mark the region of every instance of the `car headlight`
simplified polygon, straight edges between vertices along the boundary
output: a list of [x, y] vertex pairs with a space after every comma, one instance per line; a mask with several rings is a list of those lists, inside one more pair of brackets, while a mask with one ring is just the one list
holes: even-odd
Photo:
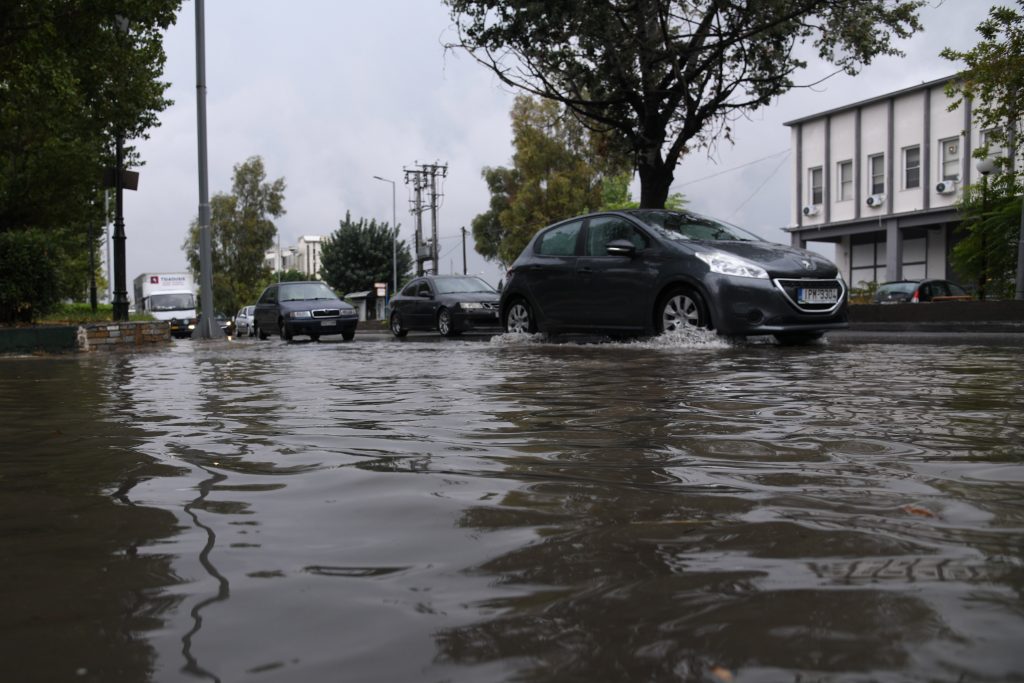
[[464, 310], [479, 310], [483, 309], [483, 304], [479, 302], [459, 302], [459, 307]]
[[711, 272], [731, 276], [765, 279], [769, 277], [765, 269], [758, 265], [743, 258], [722, 252], [697, 252], [695, 255], [709, 266]]
[[299, 311], [293, 311], [288, 313], [288, 317], [294, 319], [299, 318], [303, 318], [303, 319], [311, 317], [311, 312], [307, 310], [301, 310]]

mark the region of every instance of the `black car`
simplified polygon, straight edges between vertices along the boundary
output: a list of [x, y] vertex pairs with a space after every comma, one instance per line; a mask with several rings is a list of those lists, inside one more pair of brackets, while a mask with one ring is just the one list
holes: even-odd
[[512, 266], [501, 294], [501, 319], [505, 331], [533, 333], [597, 332], [615, 334], [656, 334], [690, 325], [711, 328], [726, 336], [773, 335], [782, 343], [798, 343], [818, 338], [827, 330], [847, 328], [847, 288], [834, 264], [817, 253], [768, 242], [734, 226], [690, 212], [640, 209], [590, 214], [561, 222], [538, 231]]
[[255, 306], [253, 321], [255, 333], [258, 339], [266, 339], [270, 333], [278, 333], [284, 341], [291, 340], [294, 335], [307, 335], [315, 342], [322, 335], [341, 334], [345, 340], [353, 340], [358, 322], [358, 315], [354, 307], [343, 301], [323, 282], [313, 281], [283, 282], [272, 284], [265, 289]]
[[441, 335], [447, 337], [455, 336], [464, 331], [499, 327], [499, 292], [477, 276], [439, 275], [428, 275], [416, 278], [408, 284], [392, 299], [389, 320], [391, 332], [397, 337], [404, 337], [409, 330], [438, 330]]
[[973, 297], [961, 286], [953, 282], [940, 279], [926, 279], [922, 280], [907, 280], [882, 283], [875, 292], [873, 299], [874, 303], [912, 303], [946, 301], [970, 301]]

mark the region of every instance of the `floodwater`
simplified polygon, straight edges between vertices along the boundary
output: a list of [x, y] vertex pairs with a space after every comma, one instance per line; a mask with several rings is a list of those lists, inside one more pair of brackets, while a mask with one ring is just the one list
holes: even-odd
[[1024, 673], [1024, 347], [826, 343], [800, 348], [676, 338], [637, 343], [553, 344], [534, 339], [373, 341], [358, 334], [354, 343], [179, 342], [157, 353], [0, 360], [0, 681], [27, 681], [461, 681], [757, 681], [1023, 681]]

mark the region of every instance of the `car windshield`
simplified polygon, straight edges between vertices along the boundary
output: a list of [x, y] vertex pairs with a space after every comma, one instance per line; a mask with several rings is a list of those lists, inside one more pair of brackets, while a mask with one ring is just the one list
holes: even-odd
[[888, 283], [881, 285], [877, 291], [878, 295], [896, 293], [901, 293], [909, 295], [913, 293], [918, 286], [918, 282], [911, 282], [906, 282]]
[[323, 283], [295, 283], [280, 285], [280, 292], [279, 301], [286, 301], [313, 300], [322, 299], [336, 299], [337, 297], [333, 291]]
[[439, 277], [434, 280], [435, 286], [439, 294], [464, 293], [496, 293], [495, 289], [482, 279], [475, 277]]
[[159, 312], [186, 310], [190, 310], [195, 308], [194, 298], [192, 294], [186, 293], [177, 293], [175, 294], [154, 294], [150, 296], [150, 311]]
[[696, 240], [705, 241], [763, 241], [758, 237], [736, 226], [693, 213], [662, 210], [632, 210], [630, 214], [663, 236], [673, 240], [682, 241]]

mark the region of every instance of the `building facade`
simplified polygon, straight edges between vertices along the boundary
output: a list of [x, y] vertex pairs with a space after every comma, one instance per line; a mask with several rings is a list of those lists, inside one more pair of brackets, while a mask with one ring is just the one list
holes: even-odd
[[276, 246], [266, 251], [264, 259], [266, 266], [274, 272], [292, 270], [296, 270], [304, 274], [310, 279], [320, 279], [322, 235], [305, 235], [300, 237], [296, 245], [288, 247], [282, 247]]
[[791, 220], [789, 230], [793, 246], [805, 247], [810, 243], [834, 243], [835, 259], [848, 283], [855, 287], [871, 282], [932, 277], [958, 280], [947, 257], [958, 238], [956, 231], [959, 221], [955, 207], [963, 186], [979, 180], [972, 151], [985, 144], [987, 133], [974, 125], [970, 100], [965, 100], [957, 110], [948, 110], [952, 101], [943, 90], [950, 77], [785, 123], [791, 129], [792, 161]]

